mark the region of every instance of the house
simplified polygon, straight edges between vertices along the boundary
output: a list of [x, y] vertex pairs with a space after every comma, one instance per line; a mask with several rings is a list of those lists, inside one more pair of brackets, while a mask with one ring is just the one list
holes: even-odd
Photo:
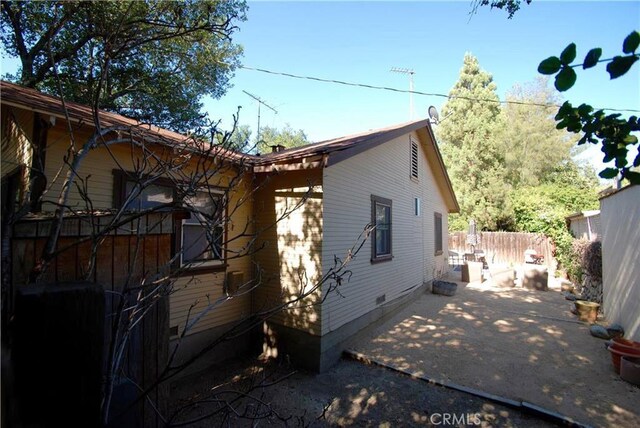
[[[116, 114], [99, 112], [104, 132], [113, 127], [114, 144], [107, 147], [96, 145], [81, 163], [77, 173], [93, 202], [89, 208], [80, 193], [81, 186], [70, 191], [68, 203], [95, 218], [120, 206], [132, 190], [127, 180], [144, 152], [161, 158], [186, 159], [175, 169], [188, 172], [198, 168], [220, 168], [207, 182], [220, 193], [219, 203], [229, 214], [216, 233], [221, 243], [206, 261], [189, 257], [185, 241], [201, 230], [185, 216], [165, 214], [155, 223], [147, 217], [143, 236], [132, 233], [136, 226], [117, 229], [110, 237], [111, 248], [99, 254], [94, 281], [115, 289], [130, 270], [140, 274], [157, 271], [168, 264], [180, 272], [169, 300], [168, 333], [175, 343], [194, 313], [203, 316], [181, 341], [183, 360], [231, 326], [252, 315], [262, 314], [274, 305], [283, 304], [305, 290], [314, 289], [306, 300], [265, 318], [263, 351], [271, 355], [289, 355], [294, 363], [320, 371], [330, 366], [359, 331], [389, 315], [447, 271], [447, 214], [460, 210], [428, 120], [417, 121], [259, 156], [244, 155], [227, 151], [207, 152], [208, 159], [199, 159], [192, 147], [197, 141], [169, 131], [142, 125]], [[69, 144], [88, 141], [96, 131], [90, 107], [68, 102], [66, 115], [59, 99], [2, 81], [2, 188], [17, 190], [3, 193], [3, 212], [16, 201], [37, 200], [33, 195], [43, 195], [31, 208], [32, 213], [54, 211], [62, 187], [59, 171], [69, 170], [64, 161]], [[24, 225], [29, 220], [37, 224], [39, 215], [33, 214], [13, 228], [13, 275], [15, 287], [26, 285], [34, 251], [42, 246], [40, 231], [47, 228]], [[353, 258], [338, 290], [330, 280], [313, 289], [323, 277], [329, 276], [337, 260], [343, 260], [368, 224], [373, 226], [369, 240]], [[83, 251], [58, 257], [48, 281], [71, 281], [82, 269], [76, 265], [83, 257]], [[175, 191], [160, 181], [146, 200], [175, 202]], [[253, 280], [261, 285], [237, 298], [225, 299], [234, 286]], [[136, 148], [117, 139], [123, 129], [135, 130]], [[81, 236], [86, 227], [81, 224], [67, 228], [70, 235]], [[251, 346], [253, 337], [232, 346], [231, 350]], [[143, 264], [131, 248], [139, 247], [142, 239]], [[213, 300], [223, 302], [213, 310], [202, 312]], [[74, 131], [74, 142], [70, 141], [69, 128]]]
[[600, 215], [602, 226], [601, 240], [602, 244], [603, 302], [603, 311], [609, 321], [621, 324], [625, 330], [625, 337], [640, 342], [640, 260], [639, 256], [640, 236], [640, 185], [630, 185], [618, 190], [610, 192], [600, 198]]
[[590, 241], [594, 241], [599, 239], [601, 234], [600, 217], [600, 210], [591, 210], [589, 211], [582, 211], [571, 214], [565, 218], [566, 220], [567, 226], [575, 239], [586, 239]]

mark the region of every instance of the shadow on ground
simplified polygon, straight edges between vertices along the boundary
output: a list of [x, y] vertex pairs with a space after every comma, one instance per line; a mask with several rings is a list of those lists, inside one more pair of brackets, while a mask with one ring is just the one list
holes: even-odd
[[[221, 402], [214, 402], [212, 394], [225, 390], [241, 389], [263, 378], [264, 373], [268, 373], [267, 383], [275, 383], [269, 387], [255, 389], [250, 394], [259, 400], [243, 399], [234, 402], [237, 395], [227, 393], [216, 398], [224, 398], [234, 406], [235, 410], [187, 425], [195, 428], [223, 425], [237, 427], [254, 425], [254, 415], [268, 415], [256, 421], [263, 425], [290, 426], [478, 426], [489, 427], [540, 427], [555, 426], [532, 416], [459, 392], [432, 385], [379, 367], [343, 359], [332, 369], [320, 375], [302, 371], [286, 377], [292, 369], [272, 363], [265, 364], [249, 361], [212, 368], [202, 373], [183, 380], [172, 387], [173, 402], [171, 408], [175, 410], [195, 399], [200, 403], [196, 406], [192, 406], [173, 422], [193, 420], [206, 415], [220, 406]], [[267, 406], [275, 412], [269, 414]], [[274, 382], [283, 377], [287, 379]], [[450, 423], [444, 423], [446, 417]]]
[[426, 294], [354, 346], [354, 350], [374, 360], [420, 375], [474, 388], [519, 401], [527, 401], [568, 416], [580, 422], [597, 426], [624, 427], [640, 427], [640, 389], [620, 380], [614, 371], [603, 341], [590, 336], [588, 325], [581, 323], [570, 313], [571, 305], [557, 290], [535, 291], [518, 288], [497, 288], [488, 283], [459, 283], [458, 292], [452, 297]]

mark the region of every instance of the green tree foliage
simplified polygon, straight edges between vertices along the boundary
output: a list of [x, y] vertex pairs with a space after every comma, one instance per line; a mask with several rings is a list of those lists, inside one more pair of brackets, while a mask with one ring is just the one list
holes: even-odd
[[[574, 108], [568, 100], [560, 108], [555, 118], [558, 122], [557, 128], [582, 135], [577, 144], [601, 144], [604, 155], [604, 163], [615, 162], [614, 166], [603, 169], [600, 173], [601, 178], [615, 178], [618, 174], [633, 184], [640, 184], [640, 174], [633, 169], [640, 166], [640, 147], [637, 136], [632, 133], [640, 131], [640, 121], [636, 115], [625, 119], [621, 114], [607, 114], [602, 110], [596, 110], [586, 103]], [[571, 88], [577, 79], [576, 68], [581, 66], [585, 70], [594, 67], [600, 62], [607, 62], [606, 69], [611, 79], [619, 78], [628, 72], [640, 58], [640, 32], [632, 31], [624, 40], [622, 46], [623, 55], [618, 55], [601, 61], [602, 49], [598, 48], [591, 49], [581, 62], [573, 64], [577, 55], [577, 49], [574, 43], [569, 44], [559, 56], [552, 56], [539, 63], [538, 71], [542, 74], [555, 76], [555, 87], [560, 91], [565, 91]], [[627, 158], [629, 153], [633, 151], [635, 145], [635, 160], [629, 165]]]
[[586, 174], [577, 167], [575, 163], [568, 161], [555, 168], [552, 172], [547, 175], [546, 181], [537, 186], [527, 186], [514, 189], [510, 195], [510, 203], [513, 208], [513, 228], [517, 231], [542, 233], [551, 238], [555, 246], [555, 255], [561, 267], [568, 270], [572, 265], [572, 245], [574, 240], [567, 227], [565, 217], [572, 213], [585, 210], [597, 209], [599, 205], [597, 192], [594, 183], [594, 177]]
[[[504, 123], [495, 84], [490, 74], [481, 69], [477, 59], [470, 54], [466, 54], [459, 78], [449, 94], [451, 98], [442, 109], [442, 117], [446, 117], [437, 128], [442, 154], [461, 208], [460, 215], [450, 218], [451, 230], [465, 229], [469, 219], [474, 218], [480, 230], [496, 230], [500, 221], [508, 212], [506, 201], [508, 188], [504, 167], [504, 159], [500, 139], [503, 132]], [[477, 101], [479, 98], [487, 102]]]
[[266, 153], [272, 151], [270, 146], [279, 145], [283, 146], [287, 148], [299, 147], [310, 143], [305, 133], [302, 129], [294, 130], [288, 123], [281, 129], [270, 127], [264, 127], [260, 129], [260, 135], [258, 143], [258, 148], [261, 152]]
[[473, 0], [472, 5], [472, 14], [477, 12], [477, 9], [482, 6], [490, 6], [492, 10], [493, 8], [505, 10], [508, 14], [508, 18], [511, 19], [513, 16], [520, 8], [523, 3], [530, 4], [532, 0]]
[[559, 103], [557, 93], [548, 87], [546, 78], [538, 78], [533, 82], [523, 85], [515, 85], [507, 95], [507, 101], [513, 102], [505, 105], [504, 112], [507, 125], [502, 141], [505, 160], [506, 176], [512, 187], [531, 186], [537, 185], [559, 165], [568, 161], [571, 156], [571, 148], [575, 143], [566, 132], [556, 129], [555, 122], [553, 118], [556, 109], [553, 105]]
[[204, 122], [200, 109], [203, 95], [219, 98], [228, 88], [230, 76], [237, 65], [241, 48], [230, 40], [237, 28], [236, 23], [245, 19], [246, 4], [240, 0], [217, 1], [211, 0], [169, 1], [100, 1], [36, 2], [2, 1], [2, 43], [7, 53], [21, 59], [21, 70], [14, 79], [20, 84], [64, 97], [71, 100], [106, 109], [147, 122], [181, 131], [193, 129]]

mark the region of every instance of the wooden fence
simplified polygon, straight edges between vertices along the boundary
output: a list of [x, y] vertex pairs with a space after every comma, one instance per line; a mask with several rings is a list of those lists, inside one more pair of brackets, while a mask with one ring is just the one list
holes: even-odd
[[[104, 237], [97, 249], [96, 266], [90, 278], [85, 278], [84, 273], [90, 258], [91, 241], [78, 242], [90, 235], [90, 225], [96, 222], [107, 224], [111, 221], [109, 216], [94, 217], [92, 222], [76, 218], [65, 220], [57, 248], [65, 249], [54, 259], [41, 282], [50, 286], [83, 280], [93, 283], [105, 290], [105, 326], [103, 335], [106, 349], [108, 349], [113, 330], [114, 314], [119, 302], [118, 294], [126, 283], [133, 287], [142, 284], [144, 279], [154, 275], [166, 273], [171, 259], [173, 240], [173, 220], [169, 214], [155, 213], [124, 226]], [[166, 295], [157, 301], [131, 333], [122, 369], [132, 381], [143, 388], [153, 383], [165, 366], [168, 357], [169, 335], [169, 303]], [[17, 287], [33, 287], [29, 282], [29, 274], [34, 267], [45, 245], [51, 222], [46, 219], [29, 219], [15, 225], [12, 240], [12, 264], [13, 296]], [[148, 427], [165, 426], [147, 399], [143, 401], [131, 412], [125, 416], [131, 425]], [[161, 413], [166, 413], [168, 401], [168, 385], [162, 384], [148, 395]], [[114, 414], [118, 413], [118, 407], [127, 408], [130, 403], [113, 403]], [[114, 426], [124, 425], [116, 421]], [[138, 392], [134, 388], [133, 397]]]
[[[556, 267], [556, 261], [553, 255], [553, 250], [554, 246], [551, 239], [542, 234], [519, 232], [479, 232], [480, 239], [475, 249], [484, 251], [486, 259], [489, 264], [495, 263], [500, 264], [520, 264], [524, 262], [524, 251], [533, 249], [539, 254], [544, 255], [544, 264], [550, 267]], [[454, 232], [449, 234], [449, 250], [461, 252], [467, 252], [471, 251], [471, 247], [466, 243], [467, 236], [467, 232]]]

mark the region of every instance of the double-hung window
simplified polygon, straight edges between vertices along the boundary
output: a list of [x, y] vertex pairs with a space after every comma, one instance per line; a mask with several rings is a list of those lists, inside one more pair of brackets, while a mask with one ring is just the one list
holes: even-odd
[[371, 261], [372, 263], [384, 261], [392, 259], [392, 201], [390, 200], [373, 195], [371, 196], [372, 214], [371, 222], [374, 227], [372, 239], [372, 248]]

